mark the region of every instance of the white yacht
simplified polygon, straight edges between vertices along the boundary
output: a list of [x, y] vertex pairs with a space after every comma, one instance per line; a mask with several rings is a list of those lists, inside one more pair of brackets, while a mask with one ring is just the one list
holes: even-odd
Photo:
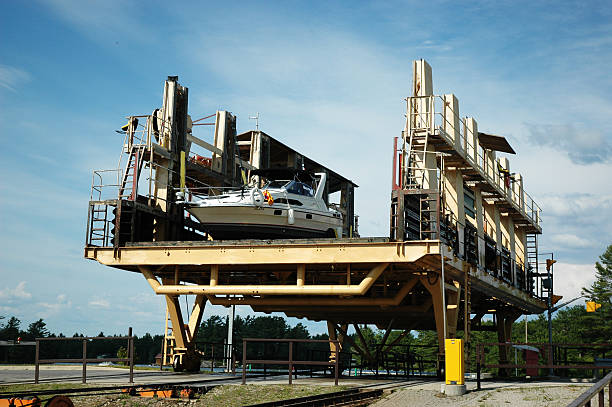
[[343, 222], [341, 213], [335, 209], [327, 206], [323, 198], [327, 177], [325, 173], [314, 174], [318, 181], [305, 171], [280, 169], [282, 170], [258, 170], [251, 173], [266, 181], [259, 181], [239, 189], [225, 192], [221, 195], [201, 196], [185, 202], [186, 209], [204, 225], [214, 240], [241, 239], [266, 239], [328, 237], [341, 237]]

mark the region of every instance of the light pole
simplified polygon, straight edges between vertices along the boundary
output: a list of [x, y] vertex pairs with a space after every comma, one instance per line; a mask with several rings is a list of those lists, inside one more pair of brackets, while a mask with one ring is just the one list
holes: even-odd
[[[545, 286], [548, 290], [547, 306], [548, 310], [548, 328], [549, 350], [549, 360], [552, 364], [553, 358], [552, 354], [553, 350], [552, 327], [552, 315], [553, 309], [552, 305], [553, 287], [553, 266], [556, 261], [554, 259], [554, 255], [551, 251], [550, 255], [550, 259], [546, 259], [546, 269], [547, 281], [548, 287]], [[549, 367], [549, 376], [554, 376], [554, 371], [552, 367]]]
[[233, 352], [233, 324], [235, 316], [235, 305], [231, 305], [228, 315], [228, 322], [227, 343], [227, 347], [225, 357], [226, 355], [227, 361], [226, 370], [228, 373], [232, 372]]

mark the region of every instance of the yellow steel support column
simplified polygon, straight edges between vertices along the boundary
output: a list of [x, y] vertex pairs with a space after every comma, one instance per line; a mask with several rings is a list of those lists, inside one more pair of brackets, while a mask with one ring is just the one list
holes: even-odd
[[440, 284], [441, 280], [439, 276], [433, 284], [429, 282], [427, 277], [421, 277], [421, 282], [424, 287], [428, 290], [432, 298], [434, 314], [440, 352], [444, 352], [444, 317], [443, 313], [444, 311]]
[[458, 309], [460, 301], [460, 283], [454, 281], [453, 285], [449, 284], [445, 284], [445, 288], [447, 301], [447, 308], [445, 311], [442, 299], [441, 286], [440, 288], [441, 280], [439, 276], [434, 283], [430, 283], [427, 277], [420, 277], [421, 284], [429, 291], [432, 298], [433, 307], [440, 352], [444, 351], [444, 323], [444, 313], [446, 310], [446, 319], [447, 327], [446, 331], [448, 336], [455, 336], [457, 327], [458, 313]]
[[199, 325], [200, 325], [206, 302], [206, 297], [203, 295], [197, 295], [195, 300], [189, 320], [188, 326], [188, 330], [187, 335], [190, 342], [194, 341], [196, 336]]
[[210, 283], [209, 283], [211, 287], [217, 286], [218, 282], [218, 276], [219, 266], [217, 265], [211, 265]]
[[188, 340], [185, 329], [181, 310], [178, 301], [178, 296], [170, 295], [165, 295], [168, 311], [169, 316], [172, 323], [172, 329], [176, 342], [176, 349], [180, 350], [183, 349], [187, 349]]
[[[335, 327], [335, 323], [331, 321], [327, 321], [328, 335], [329, 339], [332, 340], [338, 340]], [[334, 343], [330, 342], [329, 347], [330, 345], [330, 361], [332, 361], [336, 359], [337, 352], [341, 351], [340, 350], [336, 343]]]
[[305, 280], [305, 271], [306, 267], [305, 264], [300, 264], [298, 265], [297, 274], [297, 286], [304, 286]]
[[[172, 326], [172, 331], [175, 341], [173, 352], [178, 361], [173, 361], [175, 370], [179, 371], [185, 369], [189, 371], [195, 371], [199, 370], [199, 357], [195, 351], [195, 341], [197, 330], [200, 325], [206, 302], [206, 297], [203, 295], [197, 295], [190, 315], [188, 324], [184, 323], [182, 312], [180, 307], [178, 295], [165, 295], [167, 306], [167, 310]], [[162, 282], [169, 282], [165, 278]]]

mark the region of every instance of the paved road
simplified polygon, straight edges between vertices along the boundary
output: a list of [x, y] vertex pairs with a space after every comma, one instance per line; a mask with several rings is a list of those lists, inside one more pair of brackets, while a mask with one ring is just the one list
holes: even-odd
[[[150, 370], [134, 370], [134, 380], [136, 384], [153, 383], [160, 383], [215, 379], [233, 376], [218, 375], [188, 374]], [[126, 369], [109, 367], [87, 366], [87, 383], [114, 384], [128, 384], [129, 378], [129, 371]], [[69, 382], [80, 383], [82, 379], [82, 366], [42, 366], [40, 370], [40, 382]], [[30, 383], [34, 383], [34, 366], [0, 366], [0, 384]]]
[[[234, 376], [221, 374], [201, 374], [175, 373], [170, 371], [148, 370], [134, 370], [134, 383], [139, 384], [170, 383], [181, 383], [199, 381], [210, 381], [213, 385], [221, 379], [234, 379], [236, 383], [240, 383], [241, 375]], [[82, 365], [43, 365], [40, 371], [40, 383], [80, 383], [82, 379]], [[87, 366], [87, 382], [104, 385], [129, 385], [129, 370], [110, 367]], [[0, 384], [34, 383], [34, 366], [0, 366]], [[357, 386], [379, 385], [383, 382], [389, 382], [393, 379], [384, 379], [344, 377], [340, 379], [340, 385]], [[286, 376], [247, 377], [247, 384], [288, 384], [288, 377]], [[300, 376], [293, 382], [297, 384], [320, 385], [334, 385], [334, 378], [324, 377], [311, 378], [307, 376]], [[402, 382], [406, 379], [402, 379], [398, 382]]]

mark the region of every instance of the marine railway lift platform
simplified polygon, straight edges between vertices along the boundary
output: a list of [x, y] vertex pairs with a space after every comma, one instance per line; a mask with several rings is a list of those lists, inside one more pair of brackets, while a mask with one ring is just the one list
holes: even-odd
[[[166, 297], [168, 325], [163, 360], [177, 369], [199, 370], [195, 341], [206, 302], [221, 305], [249, 305], [254, 311], [273, 312], [327, 322], [330, 338], [343, 342], [351, 323], [360, 337], [360, 324], [373, 324], [386, 331], [382, 343], [386, 342], [392, 329], [404, 331], [400, 338], [412, 330], [437, 330], [440, 354], [444, 352], [443, 340], [463, 331], [468, 359], [471, 330], [493, 328], [482, 324], [484, 315], [493, 315], [499, 342], [509, 340], [512, 323], [523, 314], [539, 314], [553, 298], [552, 271], [539, 272], [537, 238], [541, 231], [540, 209], [523, 188], [523, 177], [511, 172], [507, 158], [496, 158], [496, 151], [515, 153], [504, 138], [479, 132], [474, 118], [460, 118], [457, 98], [453, 95], [434, 96], [431, 68], [424, 60], [414, 61], [412, 93], [406, 100], [406, 125], [399, 140], [395, 138], [389, 238], [358, 238], [354, 210], [354, 183], [258, 130], [236, 135], [236, 117], [225, 110], [193, 122], [187, 112], [188, 90], [172, 76], [165, 83], [162, 108], [149, 115], [129, 116], [119, 168], [94, 172], [84, 256], [105, 265], [143, 274], [155, 293]], [[210, 194], [242, 185], [252, 170], [267, 167], [286, 167], [329, 173], [326, 198], [337, 192], [341, 196], [336, 206], [344, 214], [344, 236], [333, 239], [242, 240], [217, 241], [208, 236], [205, 226], [192, 220], [176, 197], [178, 191], [194, 190]], [[215, 126], [212, 144], [194, 135], [196, 125]], [[190, 315], [183, 315], [179, 303], [180, 295], [196, 296]], [[210, 157], [198, 155], [196, 148], [205, 149]], [[214, 117], [214, 122], [200, 122]]]

